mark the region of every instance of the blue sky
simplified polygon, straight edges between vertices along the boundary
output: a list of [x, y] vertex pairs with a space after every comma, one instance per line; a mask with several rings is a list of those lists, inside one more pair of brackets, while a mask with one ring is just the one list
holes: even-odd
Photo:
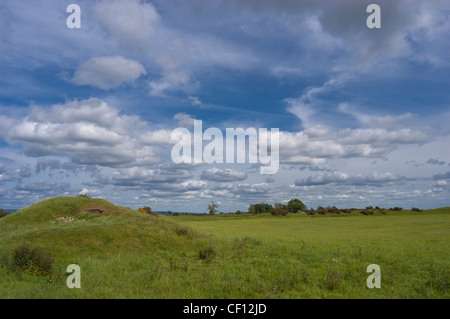
[[[251, 203], [265, 202], [274, 203], [299, 198], [309, 207], [334, 205], [339, 207], [392, 206], [431, 208], [449, 205], [450, 191], [450, 76], [450, 6], [447, 1], [266, 1], [137, 1], [22, 1], [1, 1], [0, 13], [0, 208], [19, 208], [48, 197], [83, 193], [135, 208], [147, 205], [156, 210], [204, 212], [211, 199], [219, 202], [221, 211], [246, 210]], [[194, 119], [203, 121], [203, 128], [279, 128], [280, 166], [276, 174], [263, 176], [253, 164], [175, 164], [171, 158], [171, 133], [177, 126], [191, 129]], [[381, 29], [368, 29], [366, 8], [372, 2], [381, 6]], [[81, 7], [81, 29], [68, 29], [66, 8], [73, 2]]]

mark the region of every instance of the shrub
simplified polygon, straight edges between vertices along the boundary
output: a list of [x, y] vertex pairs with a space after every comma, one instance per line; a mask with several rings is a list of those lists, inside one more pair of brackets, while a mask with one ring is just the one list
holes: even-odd
[[329, 290], [334, 290], [339, 288], [342, 280], [342, 277], [339, 271], [332, 268], [329, 268], [327, 273], [326, 280], [326, 285]]
[[315, 215], [315, 211], [313, 210], [307, 210], [306, 213], [308, 215], [312, 215], [310, 216]]
[[349, 214], [353, 211], [350, 209], [342, 209], [341, 212], [348, 214]]
[[423, 210], [416, 207], [412, 207], [412, 211], [416, 211], [419, 212], [423, 211]]
[[401, 207], [395, 207], [393, 208], [389, 208], [389, 210], [394, 211], [403, 211], [403, 208]]
[[283, 209], [276, 208], [272, 208], [271, 213], [274, 216], [284, 216], [288, 215], [289, 212], [287, 210]]
[[179, 226], [175, 228], [175, 233], [180, 236], [189, 236], [191, 235], [190, 230], [190, 228], [186, 226]]
[[177, 212], [176, 212], [171, 215], [173, 216], [177, 216], [181, 215]]
[[327, 207], [328, 212], [331, 213], [336, 214], [340, 214], [339, 209], [336, 207], [335, 206], [331, 207], [329, 207], [331, 206]]
[[199, 251], [198, 256], [199, 259], [204, 261], [209, 262], [216, 257], [216, 252], [213, 246], [209, 246]]
[[384, 210], [381, 210], [381, 214], [386, 215], [387, 214], [386, 210], [382, 209]]
[[372, 215], [374, 214], [373, 210], [365, 209], [367, 210], [363, 210], [362, 209], [361, 214], [368, 215]]
[[158, 216], [158, 214], [157, 213], [152, 211], [150, 207], [146, 206], [142, 207], [144, 208], [139, 208], [138, 211], [142, 213], [146, 213], [152, 216]]
[[42, 275], [51, 275], [53, 271], [54, 259], [51, 255], [47, 255], [42, 248], [34, 247], [36, 248], [31, 248], [26, 245], [22, 245], [14, 249], [12, 259], [12, 267], [17, 270], [20, 270], [35, 276]]

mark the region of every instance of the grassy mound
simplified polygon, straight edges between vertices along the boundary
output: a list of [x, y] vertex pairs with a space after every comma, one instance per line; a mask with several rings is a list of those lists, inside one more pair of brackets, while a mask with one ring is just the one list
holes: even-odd
[[7, 224], [30, 225], [40, 224], [52, 221], [60, 217], [76, 217], [81, 215], [81, 217], [89, 210], [97, 209], [102, 211], [104, 215], [108, 215], [123, 216], [137, 214], [139, 214], [130, 208], [117, 206], [105, 200], [86, 197], [84, 196], [78, 196], [76, 197], [58, 197], [46, 199], [31, 205], [5, 217], [3, 221]]
[[[163, 274], [173, 276], [166, 271], [187, 271], [193, 263], [202, 263], [198, 258], [198, 251], [209, 246], [208, 236], [200, 234], [185, 226], [180, 226], [176, 223], [160, 217], [141, 213], [126, 207], [117, 206], [105, 200], [85, 197], [58, 197], [41, 201], [5, 217], [0, 220], [0, 232], [2, 236], [0, 243], [0, 281], [5, 284], [0, 287], [0, 295], [6, 298], [105, 298], [146, 297], [146, 287]], [[1, 266], [2, 262], [13, 259], [14, 250], [21, 246], [38, 247], [55, 260], [53, 273], [45, 278], [24, 273], [20, 275]], [[84, 289], [78, 291], [67, 289], [65, 271], [69, 264], [78, 264], [82, 271]], [[101, 210], [101, 214], [90, 214], [90, 209]]]

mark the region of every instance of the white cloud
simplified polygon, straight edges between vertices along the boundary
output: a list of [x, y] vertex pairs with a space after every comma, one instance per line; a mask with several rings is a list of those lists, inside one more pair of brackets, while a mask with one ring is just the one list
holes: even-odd
[[95, 185], [107, 184], [125, 187], [144, 187], [151, 186], [159, 188], [157, 189], [162, 189], [166, 187], [170, 184], [177, 185], [181, 182], [191, 177], [191, 175], [186, 169], [178, 169], [171, 167], [166, 167], [151, 169], [143, 167], [131, 167], [116, 170], [109, 174], [103, 174], [98, 176], [94, 182]]
[[127, 59], [121, 56], [102, 56], [100, 57], [94, 57], [78, 66], [73, 77], [70, 81], [75, 84], [80, 85], [91, 85], [106, 90], [116, 88], [123, 84], [131, 84], [142, 75], [146, 74], [144, 66], [138, 62], [133, 60]]
[[188, 100], [193, 106], [197, 106], [202, 104], [202, 103], [198, 97], [194, 96], [190, 96], [189, 95]]
[[248, 176], [248, 174], [244, 172], [237, 171], [229, 169], [225, 169], [223, 170], [215, 167], [210, 169], [206, 169], [201, 175], [201, 179], [220, 182], [225, 182], [240, 181], [245, 180]]
[[401, 183], [405, 181], [405, 177], [397, 176], [389, 172], [381, 173], [374, 172], [366, 175], [362, 174], [358, 174], [353, 176], [349, 175], [346, 173], [334, 171], [335, 172], [330, 172], [320, 173], [310, 176], [304, 179], [299, 179], [295, 181], [295, 186], [311, 186], [333, 184], [333, 183], [340, 184], [356, 186], [382, 186], [389, 185], [395, 183]]
[[94, 196], [98, 196], [102, 194], [102, 191], [96, 189], [92, 189], [82, 188], [82, 189], [79, 193], [79, 195], [85, 195]]
[[183, 127], [187, 127], [189, 128], [193, 126], [195, 118], [194, 119], [191, 115], [184, 113], [178, 113], [173, 116], [173, 117], [178, 123], [179, 126]]
[[152, 45], [152, 39], [157, 32], [160, 17], [151, 3], [137, 0], [124, 1], [116, 0], [104, 0], [95, 4], [93, 9], [95, 17], [101, 26], [106, 32], [110, 36], [117, 40], [120, 45], [132, 51], [139, 51], [146, 50]]
[[364, 113], [356, 109], [356, 107], [352, 106], [347, 103], [340, 103], [337, 110], [343, 113], [348, 114], [357, 119], [359, 123], [369, 127], [376, 128], [389, 128], [391, 129], [396, 128], [404, 122], [412, 118], [413, 114], [409, 113], [409, 112], [395, 116], [388, 115], [380, 116]]
[[146, 123], [137, 118], [119, 114], [118, 110], [109, 106], [103, 101], [96, 99], [73, 101], [60, 105], [53, 105], [50, 110], [34, 106], [28, 117], [14, 120], [14, 125], [7, 133], [3, 133], [4, 138], [9, 144], [21, 146], [26, 154], [32, 156], [39, 156], [60, 155], [70, 157], [73, 162], [80, 164], [96, 164], [111, 167], [155, 164], [159, 161], [158, 152], [155, 145], [150, 145], [141, 137], [145, 135], [142, 131], [152, 134]]

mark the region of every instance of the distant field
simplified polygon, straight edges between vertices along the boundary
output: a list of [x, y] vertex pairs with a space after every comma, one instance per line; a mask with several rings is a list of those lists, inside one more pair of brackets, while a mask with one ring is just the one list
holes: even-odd
[[[55, 258], [54, 274], [50, 277], [15, 273], [0, 263], [0, 298], [449, 298], [450, 262], [449, 250], [450, 228], [450, 207], [420, 212], [389, 212], [385, 215], [363, 216], [357, 210], [349, 215], [308, 216], [303, 214], [291, 214], [285, 217], [277, 217], [269, 215], [165, 216], [154, 217], [96, 199], [64, 197], [44, 201], [0, 219], [0, 256], [9, 256], [14, 248], [24, 243], [42, 247]], [[81, 289], [67, 289], [65, 269], [70, 264], [78, 264], [81, 269]], [[381, 288], [368, 289], [366, 285], [368, 264], [378, 264], [381, 269]], [[63, 223], [53, 222], [60, 216], [74, 216], [80, 221]], [[99, 216], [84, 212], [91, 208], [100, 208], [105, 212]]]

